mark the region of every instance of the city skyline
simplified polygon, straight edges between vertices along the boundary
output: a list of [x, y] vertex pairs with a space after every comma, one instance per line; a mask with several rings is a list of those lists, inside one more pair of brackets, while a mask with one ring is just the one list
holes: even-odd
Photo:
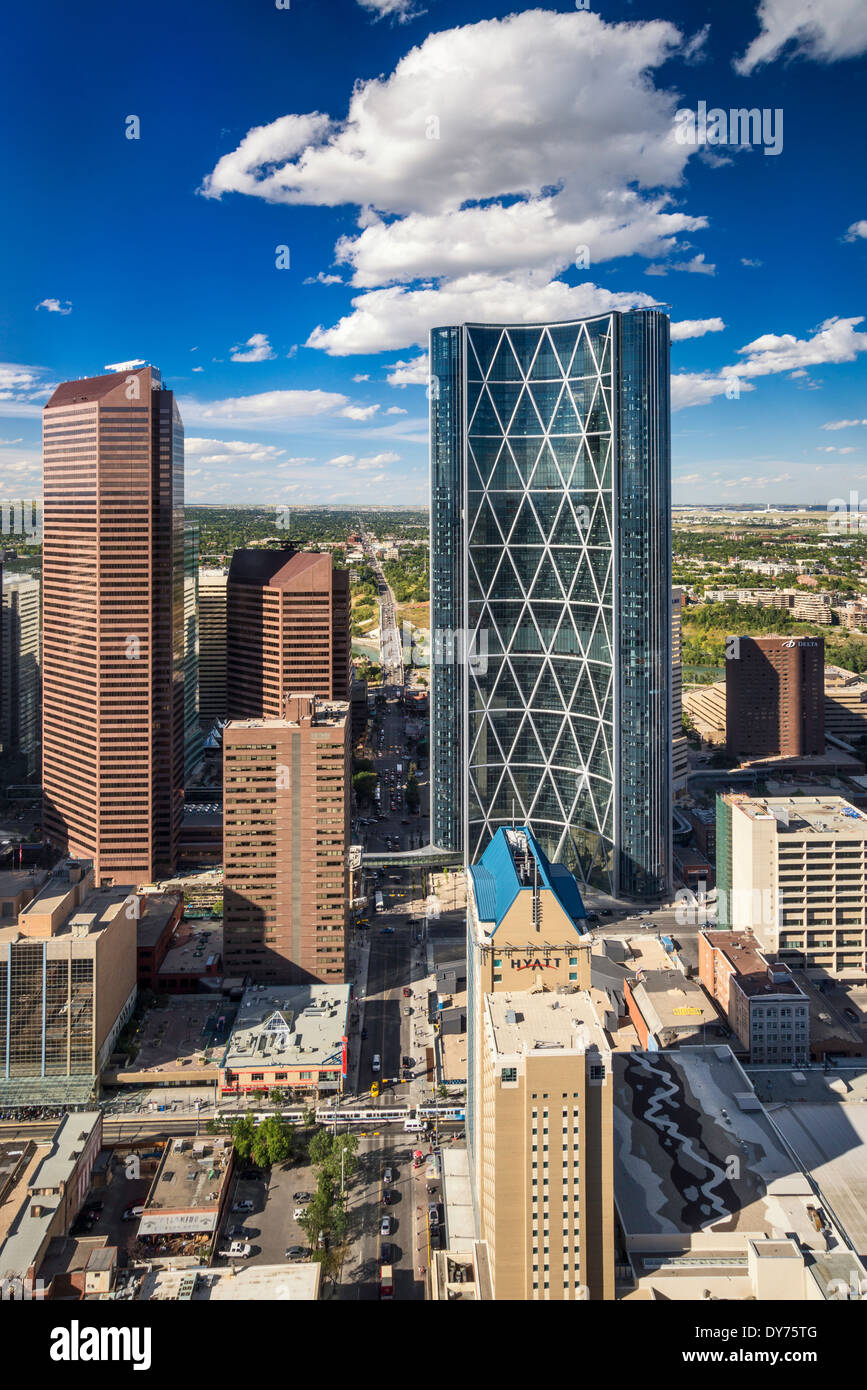
[[[169, 55], [155, 35], [140, 34], [130, 70], [113, 75], [108, 59], [120, 24], [113, 8], [99, 3], [84, 23], [55, 5], [38, 34], [22, 10], [10, 19], [10, 52], [38, 42], [45, 79], [37, 93], [15, 72], [3, 95], [28, 136], [7, 159], [9, 184], [29, 214], [7, 226], [6, 316], [0, 330], [0, 492], [23, 497], [39, 490], [38, 415], [57, 381], [99, 373], [112, 358], [158, 361], [186, 419], [189, 502], [353, 503], [384, 487], [397, 503], [424, 505], [426, 493], [426, 334], [435, 323], [561, 321], [664, 301], [672, 308], [673, 501], [828, 501], [866, 479], [861, 296], [867, 240], [864, 199], [849, 171], [858, 167], [857, 76], [863, 71], [867, 34], [855, 0], [839, 0], [833, 14], [737, 0], [704, 24], [683, 0], [615, 0], [601, 16], [566, 1], [512, 15], [504, 3], [405, 3], [335, 0], [339, 17], [323, 50], [318, 10], [266, 8], [253, 18], [221, 0], [181, 26]], [[59, 127], [89, 156], [74, 163], [59, 155]], [[90, 231], [93, 206], [107, 210], [95, 238]], [[100, 78], [83, 93], [80, 79], [92, 66]], [[64, 234], [58, 238], [53, 207], [64, 205]], [[678, 113], [695, 113], [695, 141]], [[731, 116], [755, 109], [749, 129]], [[30, 157], [42, 149], [38, 180]]]

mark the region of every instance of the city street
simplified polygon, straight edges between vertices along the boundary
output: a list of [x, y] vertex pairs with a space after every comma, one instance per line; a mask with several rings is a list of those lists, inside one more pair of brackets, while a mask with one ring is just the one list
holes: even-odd
[[[359, 814], [353, 822], [353, 839], [367, 850], [375, 851], [415, 849], [428, 842], [428, 798], [429, 788], [427, 759], [423, 760], [423, 767], [418, 767], [418, 754], [407, 751], [406, 717], [399, 691], [390, 693], [380, 711], [379, 731], [372, 724], [368, 737], [369, 755], [379, 778], [380, 806], [364, 802], [359, 808]], [[414, 814], [407, 809], [404, 788], [411, 761], [416, 764], [420, 798], [419, 814]]]

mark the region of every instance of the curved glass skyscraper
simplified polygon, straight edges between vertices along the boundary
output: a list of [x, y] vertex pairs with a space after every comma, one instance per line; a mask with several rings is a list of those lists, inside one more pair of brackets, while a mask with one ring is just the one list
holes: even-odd
[[584, 882], [633, 896], [664, 892], [670, 883], [670, 511], [669, 320], [662, 310], [642, 310], [562, 324], [446, 327], [431, 331], [432, 581], [432, 840], [475, 861], [501, 824], [528, 824], [551, 859], [564, 863]]

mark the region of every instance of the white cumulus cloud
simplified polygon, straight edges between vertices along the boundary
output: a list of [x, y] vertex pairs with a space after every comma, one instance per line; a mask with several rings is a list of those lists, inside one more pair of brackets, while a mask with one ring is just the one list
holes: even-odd
[[867, 7], [862, 0], [761, 0], [757, 14], [761, 29], [742, 57], [733, 64], [740, 74], [749, 74], [757, 67], [775, 60], [786, 50], [820, 61], [829, 62], [854, 57], [867, 51]]
[[35, 309], [45, 309], [49, 312], [63, 315], [67, 315], [72, 312], [72, 306], [70, 301], [66, 301], [62, 303], [56, 298], [47, 298], [40, 302]]
[[671, 323], [671, 341], [678, 341], [700, 337], [708, 333], [723, 331], [726, 325], [720, 317], [699, 320], [684, 320]]
[[265, 333], [255, 333], [244, 344], [233, 347], [231, 351], [231, 358], [232, 362], [253, 363], [272, 359], [276, 356]]

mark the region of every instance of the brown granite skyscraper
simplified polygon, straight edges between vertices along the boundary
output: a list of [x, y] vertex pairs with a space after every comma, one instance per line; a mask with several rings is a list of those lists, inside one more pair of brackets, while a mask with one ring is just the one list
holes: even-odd
[[289, 548], [279, 551], [251, 549], [234, 551], [228, 578], [227, 595], [227, 690], [229, 719], [282, 718], [285, 697], [307, 691], [324, 700], [349, 700], [351, 680], [350, 609], [348, 571], [335, 569], [329, 553], [297, 552]]
[[184, 526], [183, 491], [184, 430], [173, 392], [162, 389], [159, 371], [144, 363], [128, 363], [103, 376], [65, 382], [56, 389], [44, 410], [43, 823], [47, 839], [61, 851], [94, 861], [95, 877], [140, 884], [173, 870], [183, 805], [184, 637], [183, 618]]
[[730, 752], [753, 758], [763, 757], [819, 755], [825, 751], [824, 724], [824, 639], [814, 637], [774, 637], [763, 638], [740, 637], [727, 639], [726, 682], [726, 743]]

